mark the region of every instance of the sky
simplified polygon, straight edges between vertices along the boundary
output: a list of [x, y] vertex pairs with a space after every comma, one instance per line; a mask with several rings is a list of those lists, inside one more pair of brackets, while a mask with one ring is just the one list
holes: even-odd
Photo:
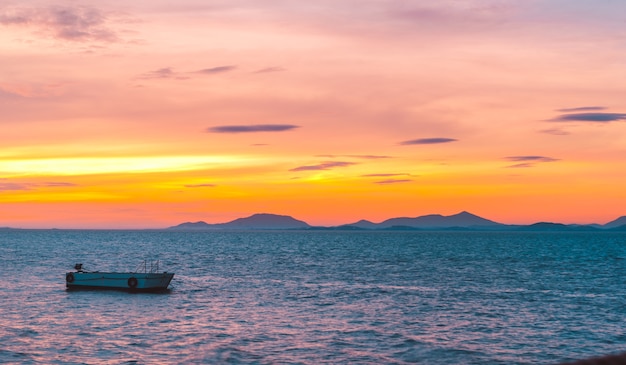
[[379, 222], [389, 218], [469, 212], [504, 224], [525, 224], [543, 221], [567, 223], [606, 223], [626, 213], [626, 2], [619, 0], [318, 0], [310, 2], [279, 0], [4, 1], [0, 10], [0, 227], [35, 228], [162, 228], [189, 221], [220, 223], [258, 213], [289, 215], [313, 225], [340, 225], [363, 219]]

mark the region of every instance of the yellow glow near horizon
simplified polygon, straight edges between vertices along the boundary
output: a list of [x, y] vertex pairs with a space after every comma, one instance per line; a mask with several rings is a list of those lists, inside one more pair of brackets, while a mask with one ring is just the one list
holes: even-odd
[[102, 174], [129, 173], [169, 172], [194, 170], [223, 165], [236, 166], [253, 163], [254, 159], [250, 158], [229, 156], [152, 156], [148, 157], [97, 157], [63, 158], [23, 159], [0, 160], [0, 171], [6, 176], [67, 176]]

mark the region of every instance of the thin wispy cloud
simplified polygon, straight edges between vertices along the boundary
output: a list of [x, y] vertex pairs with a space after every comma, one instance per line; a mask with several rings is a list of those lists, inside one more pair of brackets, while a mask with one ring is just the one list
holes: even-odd
[[578, 122], [601, 123], [608, 123], [618, 121], [622, 121], [626, 120], [626, 113], [606, 113], [601, 112], [597, 113], [575, 113], [563, 114], [554, 118], [549, 121], [554, 122]]
[[73, 183], [63, 182], [49, 182], [39, 183], [17, 182], [11, 182], [4, 180], [6, 181], [0, 181], [0, 191], [29, 191], [47, 187], [50, 188], [73, 187], [78, 185]]
[[405, 173], [373, 173], [375, 174], [370, 174], [360, 175], [363, 177], [387, 177], [406, 176], [411, 176], [411, 174]]
[[604, 110], [608, 108], [601, 106], [585, 106], [585, 107], [565, 108], [561, 109], [557, 109], [558, 112], [569, 113], [578, 112], [591, 111], [595, 111]]
[[531, 163], [521, 163], [517, 164], [506, 166], [508, 168], [527, 168], [534, 167], [535, 165]]
[[436, 2], [424, 2], [408, 3], [400, 2], [387, 13], [395, 19], [402, 20], [417, 25], [431, 24], [440, 26], [454, 23], [457, 27], [461, 27], [465, 29], [474, 29], [477, 24], [488, 24], [492, 22], [499, 22], [510, 14], [515, 11], [515, 6], [513, 2], [505, 4], [500, 1], [488, 0], [472, 0], [460, 2], [451, 0], [440, 0]]
[[[372, 178], [388, 178], [386, 179], [373, 182], [376, 184], [383, 185], [402, 183], [412, 182], [413, 180], [405, 177], [410, 177], [414, 175], [407, 173], [373, 173], [369, 174], [361, 175], [361, 177]], [[405, 178], [398, 178], [403, 177]]]
[[40, 184], [40, 186], [51, 187], [72, 187], [77, 186], [77, 185], [73, 183], [63, 182], [48, 182], [46, 183]]
[[392, 156], [382, 155], [346, 155], [347, 157], [351, 157], [361, 159], [368, 159], [372, 160], [379, 159], [386, 159], [393, 158]]
[[532, 155], [524, 155], [520, 156], [509, 156], [504, 159], [513, 162], [519, 162], [519, 163], [512, 165], [507, 166], [507, 168], [527, 168], [535, 166], [535, 164], [540, 163], [554, 162], [560, 160], [553, 158], [544, 156]]
[[566, 131], [562, 129], [557, 128], [553, 128], [551, 129], [541, 130], [540, 132], [542, 133], [561, 136], [567, 135], [570, 135], [571, 133]]
[[0, 191], [23, 191], [32, 190], [32, 184], [17, 183], [7, 182], [0, 182]]
[[364, 159], [373, 159], [371, 160], [378, 159], [385, 159], [392, 158], [391, 156], [381, 155], [334, 155], [331, 154], [327, 155], [318, 155], [315, 157], [332, 158], [342, 158], [347, 157], [351, 158]]
[[0, 11], [0, 25], [30, 27], [38, 32], [60, 40], [79, 42], [93, 41], [102, 42], [115, 42], [120, 40], [118, 34], [111, 22], [110, 15], [97, 8], [85, 6], [75, 6], [71, 7], [61, 6], [52, 6], [40, 8], [18, 7], [6, 7]]
[[0, 98], [5, 99], [11, 99], [24, 97], [18, 93], [8, 90], [0, 86]]
[[189, 188], [203, 188], [208, 187], [210, 188], [218, 186], [215, 184], [207, 183], [203, 183], [201, 184], [190, 184], [184, 185], [184, 187]]
[[229, 72], [234, 70], [238, 67], [230, 65], [228, 66], [220, 66], [193, 71], [189, 72], [180, 72], [174, 71], [173, 67], [165, 67], [150, 71], [143, 74], [138, 77], [140, 79], [170, 79], [183, 80], [190, 79], [190, 75], [214, 75]]
[[62, 83], [32, 82], [20, 82], [4, 83], [0, 81], [0, 98], [7, 99], [20, 99], [24, 98], [29, 99], [33, 99], [53, 97], [62, 94], [65, 85]]
[[181, 75], [181, 74], [176, 72], [170, 67], [165, 67], [158, 69], [142, 74], [144, 75], [139, 76], [140, 79], [178, 79], [180, 80], [188, 78]]
[[296, 125], [286, 124], [259, 124], [257, 125], [227, 125], [210, 127], [206, 131], [210, 133], [246, 133], [269, 132], [280, 132], [289, 131], [300, 127]]
[[517, 162], [522, 161], [543, 162], [551, 162], [558, 161], [558, 159], [555, 159], [550, 157], [542, 156], [531, 155], [528, 155], [524, 156], [510, 156], [506, 157], [507, 160]]
[[227, 65], [225, 66], [220, 66], [202, 69], [197, 71], [192, 72], [194, 73], [199, 74], [211, 75], [229, 72], [234, 70], [238, 67], [234, 65]]
[[297, 167], [289, 170], [294, 172], [301, 171], [310, 171], [327, 170], [335, 168], [346, 167], [351, 166], [357, 164], [352, 162], [330, 161], [332, 162], [325, 162], [315, 165], [310, 165]]
[[449, 138], [421, 138], [419, 139], [408, 140], [406, 141], [400, 142], [400, 145], [420, 145], [439, 144], [455, 142], [457, 141], [457, 139]]
[[384, 180], [375, 182], [377, 184], [384, 185], [391, 184], [406, 183], [414, 181], [410, 179], [386, 179], [388, 180]]
[[264, 68], [254, 71], [253, 73], [257, 74], [266, 73], [281, 72], [286, 71], [286, 69], [282, 67], [266, 67], [268, 68]]
[[16, 25], [29, 24], [33, 16], [30, 12], [24, 9], [10, 9], [4, 8], [0, 14], [0, 25]]

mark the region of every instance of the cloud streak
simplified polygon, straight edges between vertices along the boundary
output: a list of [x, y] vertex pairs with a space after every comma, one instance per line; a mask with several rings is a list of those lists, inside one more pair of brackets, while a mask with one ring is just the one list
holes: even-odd
[[372, 160], [379, 159], [385, 159], [392, 158], [391, 156], [383, 155], [317, 155], [317, 157], [329, 158], [344, 157], [354, 158], [361, 159], [368, 159]]
[[551, 128], [553, 129], [548, 129], [540, 131], [542, 133], [560, 136], [569, 135], [570, 135], [570, 133], [564, 130], [556, 128]]
[[200, 184], [190, 184], [184, 185], [184, 187], [189, 188], [198, 188], [211, 187], [215, 187], [218, 185], [207, 183], [204, 183]]
[[386, 179], [388, 180], [384, 180], [375, 182], [377, 184], [384, 185], [389, 184], [406, 183], [414, 181], [410, 179]]
[[12, 91], [6, 89], [0, 85], [0, 99], [8, 99], [23, 98], [24, 96]]
[[557, 109], [558, 112], [569, 113], [576, 112], [591, 111], [595, 111], [604, 110], [608, 108], [601, 106], [585, 106], [585, 107], [565, 108], [561, 109]]
[[48, 182], [46, 183], [40, 184], [40, 186], [49, 187], [72, 187], [77, 186], [77, 185], [73, 183], [61, 182]]
[[108, 15], [99, 9], [92, 7], [74, 7], [53, 6], [45, 8], [5, 8], [0, 13], [0, 24], [7, 26], [15, 26], [32, 27], [39, 31], [61, 40], [77, 42], [95, 41], [104, 42], [115, 42], [120, 40], [117, 33], [111, 25]]
[[38, 183], [16, 182], [8, 182], [4, 181], [0, 183], [0, 192], [5, 191], [29, 191], [47, 187], [51, 188], [64, 187], [72, 187], [77, 186], [76, 184], [64, 182], [50, 182]]
[[457, 139], [449, 138], [422, 138], [420, 139], [416, 139], [404, 141], [400, 142], [400, 145], [420, 145], [439, 144], [455, 142], [457, 141]]
[[150, 71], [143, 74], [138, 77], [140, 79], [168, 79], [185, 80], [191, 78], [185, 75], [193, 74], [200, 75], [214, 75], [229, 72], [235, 70], [238, 66], [230, 65], [226, 66], [220, 66], [208, 68], [190, 72], [177, 72], [171, 67], [165, 67]]
[[540, 156], [531, 155], [527, 155], [525, 156], [512, 156], [506, 157], [507, 160], [516, 162], [520, 162], [524, 161], [525, 162], [529, 161], [536, 162], [551, 162], [558, 161], [558, 159], [555, 159], [550, 157]]
[[579, 122], [602, 123], [608, 123], [616, 121], [622, 121], [626, 120], [626, 113], [571, 113], [567, 114], [563, 114], [557, 117], [550, 120], [552, 122]]
[[5, 182], [1, 182], [0, 185], [0, 191], [25, 191], [32, 190], [33, 184], [17, 183]]
[[210, 133], [246, 133], [269, 132], [282, 132], [292, 130], [300, 127], [296, 125], [286, 124], [259, 124], [257, 125], [227, 125], [210, 127], [206, 131]]
[[363, 177], [387, 177], [406, 176], [411, 176], [411, 174], [405, 173], [373, 173], [375, 174], [370, 174], [360, 175]]
[[166, 67], [150, 71], [138, 77], [141, 79], [187, 79], [186, 77], [180, 76], [180, 74], [173, 71], [172, 67]]
[[514, 2], [506, 2], [495, 0], [468, 0], [462, 1], [444, 0], [432, 2], [392, 2], [393, 5], [388, 5], [387, 17], [397, 26], [404, 25], [414, 32], [427, 28], [432, 35], [444, 34], [445, 28], [453, 26], [467, 34], [485, 29], [492, 29], [515, 14], [520, 6]]
[[282, 67], [266, 67], [268, 68], [263, 68], [255, 71], [252, 73], [259, 74], [266, 73], [281, 72], [286, 71], [286, 69]]
[[558, 159], [553, 158], [544, 156], [532, 155], [524, 155], [520, 156], [510, 156], [505, 158], [506, 160], [514, 162], [518, 162], [520, 163], [508, 166], [506, 168], [525, 168], [534, 167], [536, 163], [543, 163], [559, 161]]
[[297, 167], [289, 170], [294, 172], [301, 171], [312, 171], [327, 170], [335, 168], [352, 166], [357, 163], [350, 162], [334, 161], [329, 162], [324, 162], [317, 165], [310, 165]]
[[232, 71], [238, 68], [234, 65], [228, 65], [226, 66], [221, 66], [203, 69], [194, 72], [192, 73], [210, 75], [228, 72]]

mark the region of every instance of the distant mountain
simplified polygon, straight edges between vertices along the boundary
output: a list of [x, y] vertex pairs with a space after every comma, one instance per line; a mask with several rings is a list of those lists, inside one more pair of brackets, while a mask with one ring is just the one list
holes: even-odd
[[618, 227], [609, 228], [606, 230], [612, 231], [625, 232], [626, 230], [626, 223], [625, 225], [617, 226]]
[[435, 215], [428, 215], [412, 218], [393, 218], [386, 220], [379, 224], [378, 224], [376, 228], [388, 228], [396, 226], [403, 226], [415, 228], [451, 228], [455, 227], [472, 228], [493, 228], [505, 226], [501, 224], [475, 215], [465, 211], [454, 215], [449, 216]]
[[347, 225], [342, 225], [340, 226], [334, 226], [330, 227], [320, 226], [313, 226], [309, 228], [308, 229], [308, 230], [327, 231], [360, 231], [367, 230], [364, 228], [360, 228], [355, 226]]
[[207, 223], [203, 221], [199, 221], [197, 222], [186, 222], [173, 227], [169, 227], [169, 229], [191, 230], [211, 229], [213, 225], [207, 224]]
[[515, 230], [522, 231], [549, 232], [561, 232], [565, 231], [580, 232], [584, 232], [597, 231], [601, 229], [592, 225], [578, 225], [574, 224], [570, 225], [560, 224], [562, 223], [543, 222], [539, 222], [534, 224], [522, 226], [517, 226]]
[[616, 228], [621, 226], [626, 225], [626, 216], [622, 216], [618, 218], [617, 219], [607, 223], [602, 227], [606, 228]]
[[211, 224], [201, 221], [193, 223], [189, 222], [168, 228], [174, 230], [203, 230], [226, 229], [306, 229], [311, 227], [307, 223], [288, 216], [269, 214], [256, 214], [245, 218], [239, 218], [227, 223]]
[[367, 220], [361, 220], [355, 223], [349, 224], [347, 224], [340, 227], [351, 227], [363, 229], [376, 229], [378, 225], [377, 224]]
[[269, 214], [255, 214], [249, 217], [237, 219], [228, 223], [220, 224], [220, 227], [232, 229], [303, 229], [311, 227], [307, 223], [293, 218], [289, 216]]

